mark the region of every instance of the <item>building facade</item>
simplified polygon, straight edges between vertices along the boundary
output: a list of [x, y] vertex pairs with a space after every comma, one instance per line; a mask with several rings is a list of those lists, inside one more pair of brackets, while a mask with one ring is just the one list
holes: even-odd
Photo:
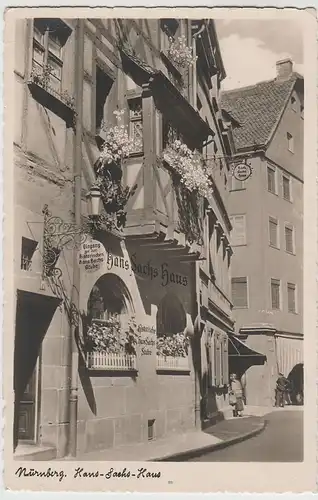
[[229, 211], [233, 229], [231, 240], [234, 252], [232, 263], [232, 295], [234, 307], [235, 331], [245, 339], [247, 345], [266, 356], [266, 362], [258, 366], [252, 366], [245, 372], [246, 394], [247, 403], [251, 405], [274, 405], [275, 385], [279, 371], [290, 379], [293, 387], [292, 398], [294, 403], [301, 401], [302, 394], [303, 352], [302, 302], [303, 294], [303, 159], [304, 109], [303, 77], [293, 71], [292, 61], [286, 60], [277, 62], [277, 77], [273, 80], [259, 83], [249, 87], [222, 93], [222, 105], [240, 124], [233, 130], [237, 154], [235, 162], [250, 164], [253, 173], [244, 183], [232, 176]]
[[[102, 20], [26, 19], [17, 21], [15, 71], [15, 284], [16, 296], [14, 375], [15, 413], [13, 434], [16, 451], [20, 444], [31, 445], [27, 455], [38, 453], [59, 457], [164, 437], [198, 427], [220, 415], [227, 408], [228, 354], [228, 334], [233, 331], [230, 294], [231, 224], [227, 212], [230, 171], [228, 159], [234, 150], [231, 129], [224, 119], [219, 103], [220, 83], [225, 74], [213, 22], [168, 19], [144, 20]], [[92, 218], [93, 189], [103, 201], [100, 215]], [[187, 174], [193, 164], [199, 168], [206, 182]]]

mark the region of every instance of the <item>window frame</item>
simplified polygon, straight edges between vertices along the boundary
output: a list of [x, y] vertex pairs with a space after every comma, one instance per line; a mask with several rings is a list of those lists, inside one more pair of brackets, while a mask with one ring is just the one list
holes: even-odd
[[[276, 217], [270, 216], [269, 217], [268, 221], [269, 239], [268, 237], [269, 245], [272, 249], [273, 248], [280, 250], [280, 240], [279, 236], [280, 234], [279, 225], [279, 221]], [[270, 225], [271, 223], [276, 225], [276, 245], [272, 244], [271, 240], [271, 236]]]
[[[285, 222], [284, 225], [284, 236], [285, 248], [285, 252], [291, 255], [295, 255], [296, 254], [295, 249], [295, 230], [294, 225], [288, 222]], [[292, 249], [291, 251], [287, 249], [286, 230], [287, 229], [288, 229], [292, 231]]]
[[[271, 309], [275, 311], [281, 311], [282, 309], [282, 301], [281, 284], [281, 280], [277, 278], [271, 278], [270, 281], [270, 287], [271, 305]], [[273, 285], [278, 285], [278, 298], [279, 302], [278, 307], [274, 307], [273, 302]]]
[[34, 254], [38, 247], [38, 241], [35, 240], [24, 236], [23, 235], [21, 239], [20, 256], [20, 270], [24, 272], [32, 272], [32, 262], [34, 255]]
[[[232, 277], [231, 280], [231, 298], [233, 306], [233, 309], [249, 309], [249, 280], [247, 276], [238, 276], [236, 277]], [[238, 306], [234, 304], [233, 293], [233, 281], [236, 280], [245, 280], [244, 283], [246, 283], [246, 306]]]
[[[229, 216], [230, 221], [232, 226], [232, 229], [230, 238], [231, 242], [231, 246], [236, 247], [247, 246], [247, 227], [246, 214], [234, 214]], [[244, 243], [242, 243], [238, 244], [234, 243], [232, 236], [234, 230], [235, 224], [236, 223], [233, 224], [235, 218], [239, 218], [237, 217], [242, 217], [244, 222]]]
[[[141, 123], [142, 137], [141, 144], [141, 148], [131, 153], [129, 157], [142, 156], [144, 153], [144, 128], [143, 113], [143, 109], [142, 98], [141, 93], [135, 92], [130, 92], [127, 96], [128, 120], [128, 134], [130, 138], [132, 137], [133, 123]], [[136, 117], [132, 116], [131, 103], [134, 101], [140, 101], [140, 116]]]
[[[292, 202], [292, 180], [290, 176], [284, 173], [282, 175], [282, 195], [284, 200], [290, 202]], [[286, 198], [284, 192], [284, 180], [286, 180], [288, 181], [289, 189], [289, 198]]]
[[[287, 282], [287, 307], [288, 313], [294, 314], [298, 314], [298, 310], [297, 293], [297, 286], [296, 284], [291, 282]], [[289, 289], [292, 289], [294, 292], [294, 310], [290, 310], [289, 305]]]
[[[268, 192], [277, 196], [277, 170], [274, 166], [267, 164], [266, 175], [267, 173], [267, 188]], [[274, 190], [271, 190], [269, 187], [269, 172], [270, 170], [273, 174], [274, 184]]]
[[294, 139], [293, 135], [289, 132], [286, 133], [287, 141], [287, 147], [289, 152], [294, 153]]

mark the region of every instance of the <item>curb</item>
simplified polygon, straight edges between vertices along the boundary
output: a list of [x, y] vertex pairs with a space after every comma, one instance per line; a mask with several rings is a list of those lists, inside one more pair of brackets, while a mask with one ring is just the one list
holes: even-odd
[[248, 439], [256, 436], [262, 432], [265, 428], [267, 424], [267, 420], [263, 420], [256, 429], [247, 432], [243, 434], [220, 442], [215, 444], [180, 452], [155, 459], [148, 460], [153, 462], [174, 461], [183, 461], [179, 459], [185, 460], [189, 458], [193, 458], [204, 454], [210, 452], [225, 448], [232, 445], [242, 442]]

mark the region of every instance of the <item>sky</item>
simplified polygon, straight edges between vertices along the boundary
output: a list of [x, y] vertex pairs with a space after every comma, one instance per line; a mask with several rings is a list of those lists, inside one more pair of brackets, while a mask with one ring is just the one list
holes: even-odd
[[294, 70], [303, 74], [303, 58], [302, 27], [297, 20], [220, 20], [215, 21], [222, 56], [227, 76], [222, 83], [222, 89], [227, 90], [254, 84], [260, 81], [275, 78], [276, 74], [276, 61], [290, 57], [294, 63]]

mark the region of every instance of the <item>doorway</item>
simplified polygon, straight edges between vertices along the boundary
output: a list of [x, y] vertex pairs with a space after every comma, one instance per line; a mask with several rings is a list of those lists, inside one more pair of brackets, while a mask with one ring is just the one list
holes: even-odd
[[40, 368], [41, 364], [40, 359], [42, 342], [51, 321], [54, 313], [59, 302], [56, 298], [49, 297], [38, 294], [17, 290], [16, 323], [14, 355], [14, 392], [15, 396], [14, 409], [14, 424], [13, 428], [14, 438], [14, 450], [19, 440], [30, 443], [36, 443], [37, 439], [38, 416], [40, 407]]

